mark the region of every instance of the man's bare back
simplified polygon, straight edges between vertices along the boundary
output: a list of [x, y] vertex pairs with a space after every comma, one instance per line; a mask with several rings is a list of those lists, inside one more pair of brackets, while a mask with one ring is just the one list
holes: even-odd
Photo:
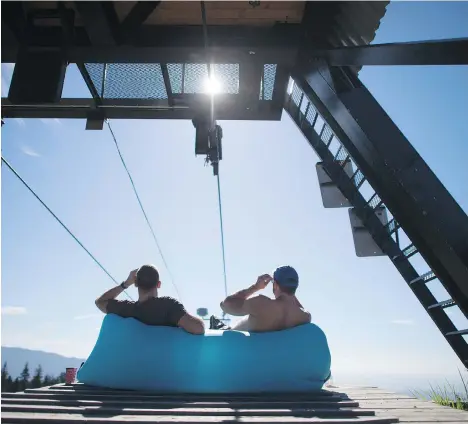
[[235, 330], [261, 332], [276, 331], [294, 327], [311, 322], [311, 314], [304, 309], [295, 296], [291, 297], [280, 297], [274, 300], [264, 296], [258, 296], [260, 301], [263, 305], [259, 308], [255, 315], [252, 314], [244, 318], [231, 328]]
[[[231, 329], [244, 331], [261, 332], [276, 331], [294, 327], [311, 322], [311, 314], [305, 310], [296, 297], [295, 293], [298, 283], [297, 273], [290, 267], [281, 267], [276, 270], [273, 277], [266, 274], [259, 277], [254, 285], [233, 295], [228, 297], [221, 305], [222, 310], [230, 315], [239, 316], [248, 315], [235, 325]], [[250, 298], [254, 293], [265, 288], [273, 280], [273, 291], [275, 298], [274, 300], [262, 295]]]

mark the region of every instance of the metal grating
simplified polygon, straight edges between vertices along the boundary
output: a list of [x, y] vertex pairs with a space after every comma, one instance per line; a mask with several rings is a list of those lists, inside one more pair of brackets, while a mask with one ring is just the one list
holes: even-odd
[[212, 70], [215, 80], [219, 83], [220, 87], [220, 92], [224, 94], [239, 94], [239, 64], [212, 64]]
[[412, 244], [408, 246], [402, 251], [404, 255], [404, 256], [408, 257], [413, 256], [416, 252], [417, 254], [417, 248]]
[[[299, 108], [302, 98], [303, 98], [303, 94], [302, 92], [296, 84], [295, 84], [292, 91], [291, 95], [291, 99]], [[309, 119], [309, 115], [305, 118]]]
[[104, 94], [103, 98], [122, 99], [167, 99], [167, 94], [160, 64], [108, 64], [105, 69]]
[[368, 203], [370, 207], [371, 206], [374, 209], [381, 204], [381, 200], [378, 194], [376, 192], [371, 198]]
[[184, 91], [182, 90], [183, 82], [184, 64], [178, 63], [171, 63], [167, 65], [170, 83], [172, 94], [180, 94]]
[[96, 90], [102, 98], [103, 96], [103, 90], [104, 72], [105, 64], [97, 63], [86, 63], [85, 67], [90, 76]]
[[186, 94], [203, 93], [206, 89], [205, 83], [208, 79], [207, 64], [184, 64], [183, 67], [183, 74], [182, 93]]
[[260, 88], [259, 100], [272, 100], [276, 74], [277, 64], [265, 64], [263, 74], [261, 81]]
[[364, 175], [361, 170], [358, 169], [355, 173], [353, 177], [353, 179], [355, 186], [359, 188], [361, 184], [364, 180], [365, 179]]
[[396, 219], [392, 219], [387, 225], [388, 231], [391, 235], [392, 234], [399, 228], [397, 221], [394, 220]]
[[[103, 98], [122, 99], [167, 99], [168, 97], [160, 64], [93, 64], [89, 63], [85, 66], [97, 91]], [[193, 64], [171, 63], [167, 65], [172, 94], [199, 94], [207, 91], [208, 71], [207, 64]], [[219, 94], [239, 94], [239, 64], [213, 64], [211, 67], [213, 78], [217, 82]]]

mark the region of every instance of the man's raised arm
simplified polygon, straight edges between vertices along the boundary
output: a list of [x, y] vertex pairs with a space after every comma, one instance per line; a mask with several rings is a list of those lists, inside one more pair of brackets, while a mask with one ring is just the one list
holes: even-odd
[[138, 270], [134, 270], [130, 272], [130, 273], [126, 281], [119, 286], [117, 286], [107, 291], [102, 295], [95, 301], [96, 306], [104, 313], [107, 313], [107, 305], [109, 300], [113, 300], [123, 292], [127, 288], [134, 284], [136, 279], [136, 274]]
[[257, 302], [256, 299], [249, 299], [250, 296], [265, 288], [272, 279], [270, 275], [266, 274], [258, 277], [257, 282], [248, 288], [229, 296], [220, 304], [221, 309], [227, 314], [235, 316], [244, 316], [252, 313], [251, 307], [254, 307]]

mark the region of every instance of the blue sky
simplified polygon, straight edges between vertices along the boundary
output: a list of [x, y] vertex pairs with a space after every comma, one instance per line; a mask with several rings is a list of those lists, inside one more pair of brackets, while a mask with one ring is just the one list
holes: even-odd
[[[326, 331], [332, 351], [335, 376], [359, 375], [364, 379], [386, 374], [423, 376], [454, 375], [461, 364], [387, 258], [356, 258], [347, 210], [323, 209], [315, 169], [318, 158], [285, 112], [280, 122], [222, 122], [224, 134], [221, 172], [228, 282], [231, 292], [252, 284], [257, 276], [285, 263], [297, 268], [301, 281], [299, 299], [311, 311], [314, 321]], [[144, 263], [153, 263], [161, 269], [163, 285], [161, 294], [175, 295], [107, 129], [93, 132], [84, 130], [84, 120], [8, 120], [2, 130], [2, 154], [119, 282], [125, 278], [130, 270]], [[2, 166], [2, 345], [27, 347], [85, 358], [94, 345], [102, 318], [93, 300], [114, 284], [6, 168]], [[194, 158], [194, 131], [190, 121], [128, 121], [113, 121], [113, 127], [184, 303], [191, 312], [202, 306], [216, 314], [224, 292], [217, 203], [216, 180], [200, 158]], [[468, 153], [466, 114], [468, 107], [468, 67], [366, 67], [359, 76], [465, 210], [468, 210], [467, 168], [464, 161]], [[373, 43], [467, 37], [468, 3], [391, 3]], [[74, 67], [69, 67], [63, 97], [86, 97], [86, 89]], [[10, 65], [2, 65], [2, 97], [12, 71]], [[439, 301], [450, 297], [435, 283], [430, 286]], [[467, 322], [458, 310], [451, 315], [458, 326]], [[422, 273], [425, 265], [416, 257], [413, 262]], [[129, 293], [136, 298], [133, 287]]]

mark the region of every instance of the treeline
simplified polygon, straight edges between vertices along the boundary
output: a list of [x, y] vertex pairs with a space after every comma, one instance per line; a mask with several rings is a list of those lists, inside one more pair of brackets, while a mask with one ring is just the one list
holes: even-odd
[[59, 377], [53, 377], [49, 375], [43, 375], [42, 365], [39, 365], [31, 378], [28, 362], [26, 363], [20, 376], [13, 380], [11, 376], [9, 375], [6, 361], [1, 368], [1, 392], [18, 392], [23, 391], [28, 388], [38, 388], [66, 382], [65, 381], [65, 372], [61, 373]]

